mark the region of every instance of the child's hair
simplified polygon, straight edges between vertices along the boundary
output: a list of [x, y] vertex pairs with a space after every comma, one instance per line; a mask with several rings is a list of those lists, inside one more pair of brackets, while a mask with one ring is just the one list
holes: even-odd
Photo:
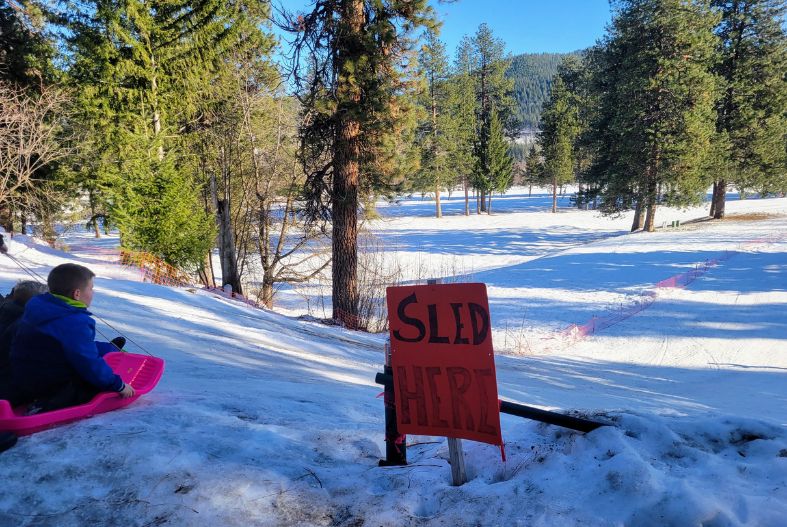
[[52, 294], [56, 294], [68, 297], [72, 297], [75, 290], [84, 288], [95, 275], [91, 270], [86, 267], [76, 264], [70, 263], [66, 263], [57, 266], [50, 272], [47, 279], [49, 290]]
[[14, 300], [19, 302], [24, 305], [34, 296], [47, 292], [47, 287], [46, 285], [36, 281], [27, 280], [18, 282], [14, 287], [10, 295]]

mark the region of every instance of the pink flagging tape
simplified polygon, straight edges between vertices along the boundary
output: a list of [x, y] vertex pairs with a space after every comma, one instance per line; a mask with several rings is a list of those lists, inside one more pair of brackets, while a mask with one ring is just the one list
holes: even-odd
[[633, 303], [605, 316], [599, 317], [593, 316], [589, 321], [582, 325], [572, 324], [560, 332], [563, 337], [567, 337], [573, 339], [580, 339], [594, 334], [600, 331], [617, 324], [637, 314], [650, 306], [656, 300], [656, 293], [652, 291], [644, 291]]
[[654, 284], [656, 290], [649, 290], [642, 292], [631, 305], [608, 315], [600, 317], [594, 316], [583, 325], [571, 324], [556, 334], [564, 339], [575, 340], [582, 339], [621, 322], [639, 313], [654, 303], [658, 295], [659, 290], [666, 289], [684, 288], [705, 274], [711, 269], [728, 260], [739, 252], [756, 250], [760, 246], [783, 242], [787, 238], [787, 233], [780, 233], [740, 243], [736, 251], [725, 250], [720, 257], [707, 260], [696, 265], [694, 269], [669, 277]]
[[572, 340], [582, 339], [615, 325], [628, 319], [648, 308], [654, 303], [658, 295], [658, 290], [667, 289], [684, 288], [716, 266], [732, 257], [736, 253], [731, 251], [725, 251], [720, 257], [708, 260], [696, 265], [694, 269], [669, 277], [654, 284], [655, 290], [645, 290], [631, 304], [605, 316], [598, 317], [594, 316], [588, 321], [582, 325], [572, 324], [559, 332], [560, 336]]

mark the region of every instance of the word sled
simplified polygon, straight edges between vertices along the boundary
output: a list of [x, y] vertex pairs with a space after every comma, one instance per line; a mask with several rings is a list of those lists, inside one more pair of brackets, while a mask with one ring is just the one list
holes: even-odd
[[464, 438], [498, 445], [502, 443], [488, 301], [485, 284], [435, 284], [420, 286], [391, 287], [387, 289], [391, 346], [391, 361], [399, 433]]

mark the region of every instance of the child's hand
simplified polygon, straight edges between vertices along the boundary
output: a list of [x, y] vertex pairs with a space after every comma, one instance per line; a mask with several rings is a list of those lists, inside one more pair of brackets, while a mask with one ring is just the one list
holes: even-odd
[[118, 392], [122, 399], [123, 398], [129, 398], [134, 396], [135, 395], [135, 391], [133, 387], [129, 384], [124, 383], [123, 388], [120, 392]]

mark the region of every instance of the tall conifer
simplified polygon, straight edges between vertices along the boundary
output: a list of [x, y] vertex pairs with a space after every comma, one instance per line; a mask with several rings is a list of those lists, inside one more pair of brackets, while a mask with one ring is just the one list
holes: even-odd
[[502, 40], [495, 38], [490, 28], [485, 24], [481, 24], [473, 38], [474, 50], [474, 63], [473, 72], [476, 94], [476, 138], [474, 152], [475, 159], [474, 186], [480, 194], [480, 206], [478, 212], [487, 211], [487, 195], [497, 184], [490, 170], [491, 165], [489, 157], [491, 150], [490, 141], [495, 141], [492, 131], [492, 121], [495, 114], [507, 136], [512, 137], [517, 133], [518, 125], [515, 115], [513, 93], [513, 80], [504, 75], [510, 64], [510, 59], [504, 55], [504, 44]]
[[599, 138], [607, 151], [594, 161], [604, 168], [593, 172], [603, 175], [596, 183], [601, 187], [602, 207], [611, 213], [635, 205], [646, 213], [644, 228], [654, 231], [656, 206], [660, 203], [683, 205], [700, 202], [709, 182], [705, 169], [714, 127], [713, 103], [715, 84], [710, 68], [713, 62], [715, 38], [712, 31], [718, 19], [711, 11], [706, 0], [623, 0], [613, 3], [614, 18], [605, 47], [604, 69], [600, 73], [608, 78], [606, 92], [602, 94]]
[[727, 186], [732, 183], [742, 190], [748, 188], [766, 192], [787, 190], [787, 85], [787, 35], [784, 28], [785, 3], [779, 0], [714, 0], [713, 5], [721, 14], [721, 23], [717, 26], [719, 59], [716, 70], [721, 82], [721, 95], [717, 103], [717, 132], [712, 169], [716, 175], [711, 211], [713, 218], [724, 218]]
[[441, 198], [442, 189], [449, 187], [455, 174], [450, 168], [449, 155], [451, 147], [453, 126], [449, 104], [448, 62], [444, 45], [439, 39], [435, 29], [428, 29], [425, 34], [425, 41], [419, 53], [419, 66], [425, 82], [425, 92], [421, 97], [424, 116], [419, 132], [419, 142], [421, 146], [421, 180], [425, 182], [428, 189], [435, 193], [435, 214], [438, 218], [442, 217]]
[[546, 178], [552, 185], [553, 192], [552, 213], [557, 212], [557, 188], [571, 182], [574, 178], [574, 170], [576, 162], [574, 143], [579, 131], [578, 112], [578, 107], [561, 76], [557, 74], [552, 84], [550, 97], [547, 102], [542, 113], [541, 122], [542, 129], [539, 135], [538, 140], [544, 159], [544, 170]]
[[469, 192], [474, 164], [473, 150], [476, 136], [476, 122], [477, 104], [473, 72], [474, 68], [474, 57], [473, 44], [470, 38], [466, 36], [461, 40], [457, 49], [453, 67], [453, 74], [449, 84], [450, 106], [453, 139], [450, 144], [451, 150], [449, 157], [451, 171], [461, 179], [465, 197], [464, 215], [470, 215], [469, 198]]
[[[301, 133], [304, 165], [309, 171], [307, 190], [313, 218], [330, 216], [332, 223], [333, 320], [351, 327], [357, 327], [359, 322], [357, 216], [362, 192], [372, 190], [366, 168], [377, 166], [375, 159], [386, 139], [386, 134], [395, 133], [404, 106], [397, 97], [409, 80], [407, 70], [415, 66], [408, 56], [412, 31], [420, 26], [434, 26], [433, 13], [426, 0], [316, 0], [308, 12], [290, 15], [285, 25], [296, 34], [294, 55], [295, 77], [304, 106], [305, 118]], [[385, 184], [379, 171], [376, 186]]]
[[[84, 126], [92, 131], [93, 156], [84, 160], [86, 178], [83, 184], [94, 196], [104, 196], [121, 229], [121, 241], [138, 249], [153, 250], [173, 264], [199, 266], [202, 259], [193, 259], [193, 254], [204, 253], [213, 245], [211, 218], [197, 205], [199, 182], [194, 172], [186, 172], [183, 156], [184, 131], [196, 126], [198, 105], [229, 53], [239, 47], [259, 46], [264, 53], [265, 38], [260, 29], [267, 12], [264, 6], [253, 2], [226, 3], [219, 0], [164, 0], [142, 1], [95, 0], [86, 4], [76, 3], [70, 6], [69, 14], [72, 80], [78, 88]], [[136, 202], [146, 199], [150, 188], [161, 188], [164, 195], [171, 191], [161, 187], [169, 184], [180, 193], [190, 214], [182, 214], [172, 200], [164, 200], [154, 209], [162, 226], [180, 225], [179, 233], [144, 228]], [[164, 253], [165, 238], [184, 247]], [[192, 251], [188, 245], [198, 246], [201, 251]]]

